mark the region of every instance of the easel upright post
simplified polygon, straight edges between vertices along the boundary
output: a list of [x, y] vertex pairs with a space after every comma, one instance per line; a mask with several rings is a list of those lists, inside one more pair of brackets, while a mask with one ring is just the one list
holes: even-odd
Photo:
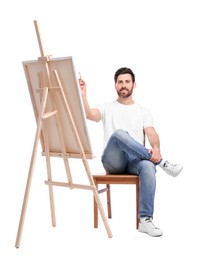
[[34, 22], [34, 24], [37, 37], [40, 51], [41, 57], [45, 57], [44, 49], [42, 44], [41, 35], [38, 23], [35, 19]]

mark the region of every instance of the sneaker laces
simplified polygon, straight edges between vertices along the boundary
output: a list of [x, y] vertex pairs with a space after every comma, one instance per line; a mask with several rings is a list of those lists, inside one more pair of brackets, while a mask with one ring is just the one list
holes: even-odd
[[176, 166], [168, 161], [165, 161], [163, 165], [164, 169], [165, 168], [169, 167], [170, 164], [173, 168]]
[[152, 225], [154, 229], [158, 229], [154, 224], [152, 221], [153, 220], [149, 217], [148, 216], [145, 220], [146, 222], [151, 224]]

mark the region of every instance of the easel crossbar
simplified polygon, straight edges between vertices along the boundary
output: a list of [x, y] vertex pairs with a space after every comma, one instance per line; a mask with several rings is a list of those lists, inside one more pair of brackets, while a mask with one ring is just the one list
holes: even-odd
[[75, 188], [80, 189], [90, 190], [94, 191], [95, 189], [95, 187], [87, 185], [80, 184], [68, 183], [63, 182], [49, 181], [45, 181], [45, 184], [48, 185], [58, 186], [65, 187], [69, 187], [71, 189]]
[[57, 113], [56, 109], [55, 111], [48, 112], [43, 115], [42, 118], [42, 119], [46, 119], [56, 114]]
[[[48, 91], [51, 92], [60, 92], [61, 90], [61, 88], [59, 87], [48, 87]], [[36, 88], [36, 92], [39, 93], [43, 93], [43, 88]]]

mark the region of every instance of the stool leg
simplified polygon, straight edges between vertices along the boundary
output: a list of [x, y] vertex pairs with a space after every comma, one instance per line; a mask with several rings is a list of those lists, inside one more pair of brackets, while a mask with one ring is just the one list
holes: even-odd
[[106, 185], [107, 189], [107, 204], [108, 214], [108, 218], [111, 218], [112, 217], [111, 206], [111, 198], [110, 189], [110, 185], [108, 184]]
[[139, 222], [139, 191], [140, 193], [139, 189], [140, 191], [139, 186], [139, 180], [138, 183], [136, 185], [136, 226], [138, 230]]
[[[98, 228], [98, 207], [94, 196], [94, 228]], [[98, 184], [95, 183], [95, 185], [98, 191]]]

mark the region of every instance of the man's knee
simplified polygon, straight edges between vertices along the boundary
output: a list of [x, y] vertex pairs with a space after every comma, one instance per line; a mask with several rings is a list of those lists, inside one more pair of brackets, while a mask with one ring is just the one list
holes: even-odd
[[143, 174], [148, 175], [154, 177], [156, 172], [156, 168], [155, 164], [150, 161], [146, 160], [142, 160], [139, 164], [139, 170], [140, 174]]
[[120, 139], [118, 140], [124, 139], [128, 136], [128, 132], [125, 131], [121, 129], [116, 129], [118, 130], [115, 130], [111, 137], [113, 138]]

